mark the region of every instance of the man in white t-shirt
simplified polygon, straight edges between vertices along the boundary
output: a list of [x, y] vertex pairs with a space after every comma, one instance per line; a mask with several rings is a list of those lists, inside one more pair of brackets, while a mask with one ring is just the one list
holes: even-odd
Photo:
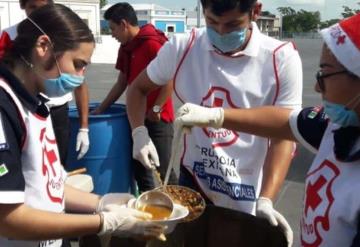
[[[70, 135], [70, 122], [68, 116], [68, 104], [72, 99], [72, 92], [62, 96], [48, 95], [51, 99], [47, 104], [51, 108], [50, 112], [54, 130], [62, 164], [66, 167], [67, 154]], [[74, 90], [77, 105], [79, 109], [80, 128], [77, 137], [76, 149], [79, 150], [78, 159], [82, 158], [88, 150], [90, 144], [88, 134], [88, 111], [89, 113], [88, 104], [88, 87], [86, 83], [83, 83]], [[10, 48], [17, 35], [17, 24], [16, 24], [1, 31], [0, 40], [0, 58], [3, 57], [5, 49]], [[53, 4], [53, 0], [19, 0], [20, 6], [25, 12], [27, 16], [34, 10], [47, 4]]]
[[[302, 66], [298, 52], [292, 43], [284, 42], [268, 37], [260, 32], [255, 22], [261, 11], [261, 4], [254, 0], [201, 0], [207, 27], [193, 30], [190, 34], [176, 35], [162, 47], [157, 56], [132, 84], [128, 92], [127, 103], [129, 119], [133, 130], [133, 156], [145, 164], [157, 161], [157, 153], [143, 125], [143, 112], [146, 94], [155, 88], [166, 84], [172, 78], [174, 82], [174, 92], [182, 103], [188, 102], [208, 107], [245, 108], [266, 105], [275, 105], [287, 108], [300, 108], [302, 101]], [[233, 209], [268, 219], [274, 225], [278, 224], [284, 229], [291, 244], [292, 232], [285, 219], [273, 207], [272, 203], [280, 189], [290, 164], [294, 146], [292, 142], [276, 139], [267, 139], [230, 130], [208, 127], [206, 128], [193, 128], [191, 133], [184, 136], [184, 152], [181, 158], [180, 177], [180, 184], [191, 187], [201, 192], [209, 203], [222, 207]]]

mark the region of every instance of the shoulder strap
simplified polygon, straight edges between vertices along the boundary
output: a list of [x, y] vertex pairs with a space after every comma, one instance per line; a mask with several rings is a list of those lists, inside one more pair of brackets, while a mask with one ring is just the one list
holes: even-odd
[[[178, 65], [177, 66], [175, 74], [173, 80], [174, 85], [175, 85], [176, 81], [176, 79], [178, 72], [184, 61], [187, 55], [191, 49], [194, 44], [196, 35], [195, 29], [192, 29], [187, 45], [185, 49]], [[185, 103], [184, 102], [178, 94], [175, 87], [174, 87], [174, 91], [179, 100], [183, 103]]]

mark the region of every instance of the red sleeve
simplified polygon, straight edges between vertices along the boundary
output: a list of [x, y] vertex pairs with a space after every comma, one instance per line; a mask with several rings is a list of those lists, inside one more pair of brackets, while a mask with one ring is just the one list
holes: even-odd
[[11, 48], [12, 46], [12, 41], [8, 33], [7, 32], [3, 32], [1, 33], [0, 42], [0, 58], [1, 60], [4, 56], [6, 50]]

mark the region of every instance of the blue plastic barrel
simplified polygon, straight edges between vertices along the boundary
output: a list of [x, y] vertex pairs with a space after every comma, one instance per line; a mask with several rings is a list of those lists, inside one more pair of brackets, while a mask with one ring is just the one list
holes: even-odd
[[[69, 116], [71, 124], [71, 134], [68, 154], [67, 169], [69, 171], [83, 167], [87, 167], [87, 173], [92, 176], [94, 184], [94, 193], [101, 194], [112, 192], [130, 192], [132, 184], [132, 175], [131, 162], [132, 146], [131, 131], [126, 112], [125, 106], [121, 104], [113, 104], [107, 111], [99, 115], [89, 115], [89, 131], [90, 147], [83, 159], [77, 160], [77, 152], [75, 151], [76, 143], [76, 139], [79, 127], [79, 115], [76, 107], [70, 105], [69, 112]], [[96, 103], [90, 103], [90, 111], [96, 108], [100, 104]]]

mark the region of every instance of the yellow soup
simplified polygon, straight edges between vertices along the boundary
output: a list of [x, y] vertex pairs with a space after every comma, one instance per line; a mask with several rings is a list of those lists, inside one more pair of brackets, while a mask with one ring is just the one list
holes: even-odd
[[163, 206], [155, 205], [145, 205], [140, 209], [143, 211], [149, 213], [153, 216], [152, 220], [163, 220], [168, 219], [171, 214], [171, 210], [168, 208]]

